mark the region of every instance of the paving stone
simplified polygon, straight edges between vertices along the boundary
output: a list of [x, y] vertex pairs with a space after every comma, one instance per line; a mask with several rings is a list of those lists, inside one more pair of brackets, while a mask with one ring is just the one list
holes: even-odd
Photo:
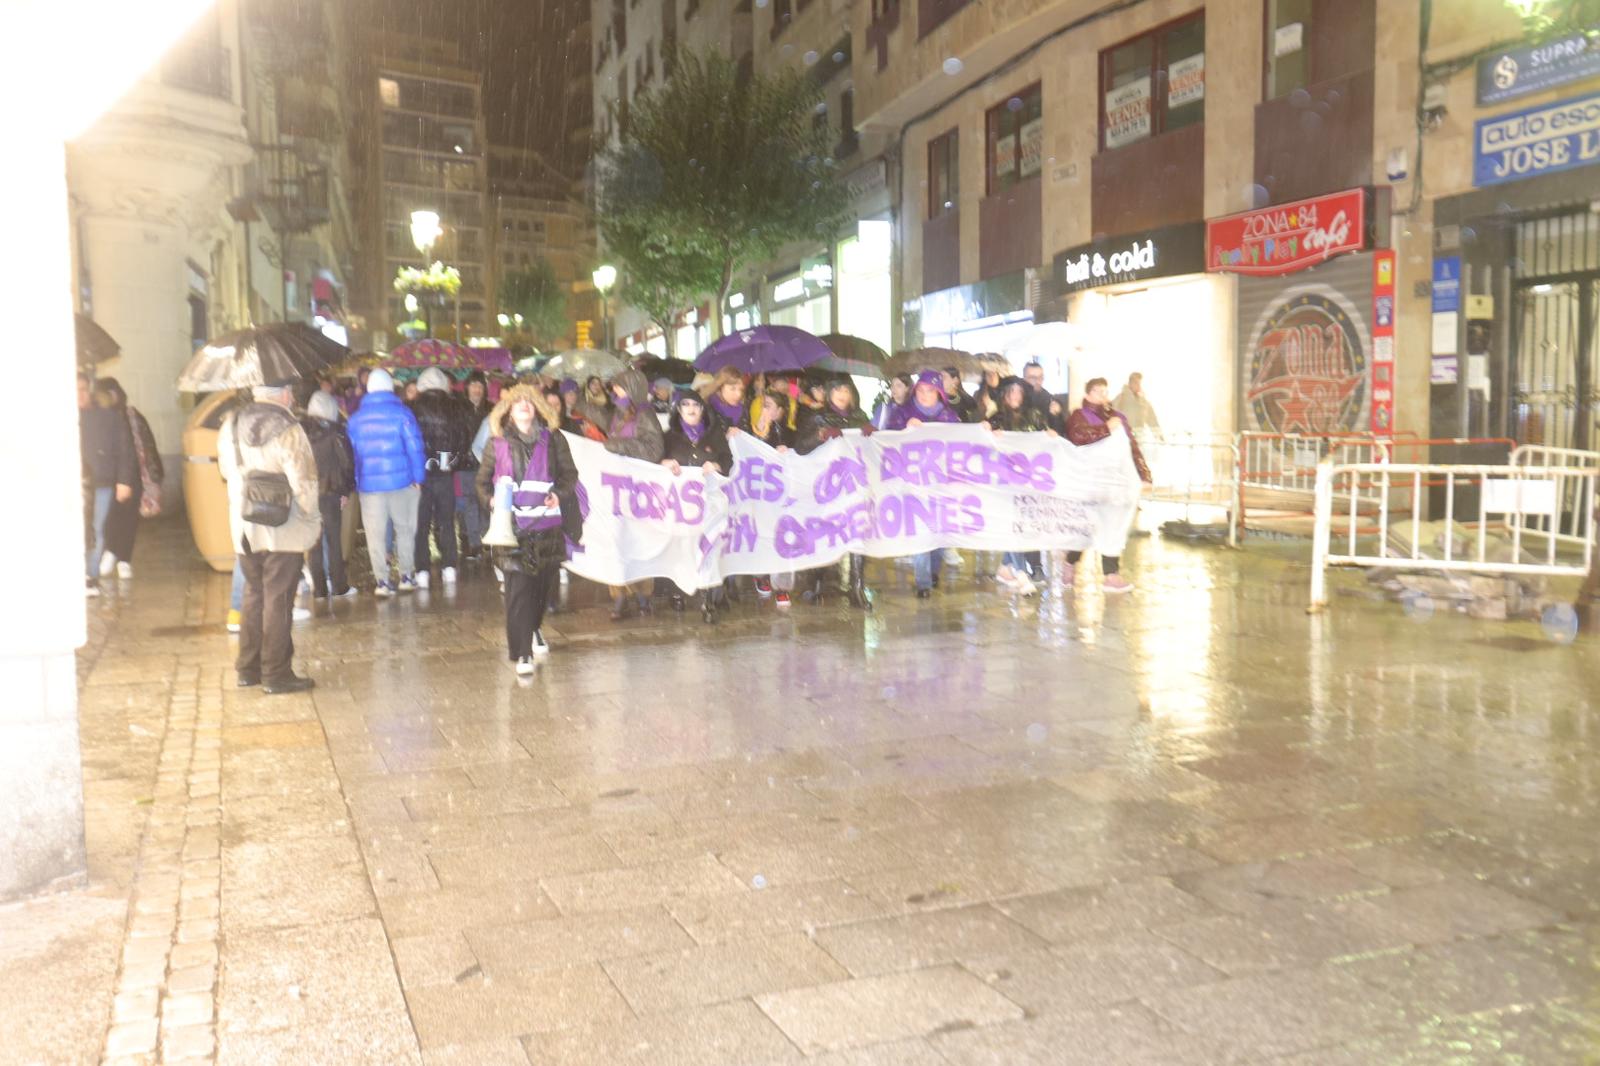
[[390, 937], [405, 937], [466, 930], [555, 917], [561, 912], [537, 884], [515, 884], [502, 882], [445, 888], [433, 891], [378, 896], [378, 906]]
[[1198, 898], [1179, 889], [1167, 878], [1147, 878], [1126, 882], [997, 900], [995, 907], [1042, 938], [1057, 943], [1068, 943], [1099, 936], [1117, 936], [1134, 929], [1147, 928], [1213, 914], [1213, 909]]
[[1031, 951], [967, 962], [965, 967], [1026, 1010], [1040, 1014], [1092, 1005], [1111, 1005], [1168, 988], [1222, 979], [1226, 975], [1150, 932], [1136, 931], [1121, 937], [1101, 938], [1048, 950]]
[[695, 947], [688, 950], [612, 959], [604, 964], [604, 969], [635, 1011], [640, 1014], [751, 997], [760, 993], [828, 983], [850, 977], [849, 972], [803, 934], [791, 933], [767, 938]]
[[1045, 946], [1045, 942], [989, 905], [981, 905], [828, 927], [815, 933], [818, 944], [857, 976], [929, 967], [937, 964], [1033, 950]]
[[929, 1035], [943, 1028], [989, 1025], [1022, 1018], [1022, 1009], [964, 970], [947, 966], [885, 976], [865, 978], [756, 997], [756, 1003], [805, 1054], [892, 1041], [899, 1038]]
[[427, 1049], [422, 1052], [422, 1066], [529, 1066], [529, 1060], [521, 1042], [514, 1039], [500, 1040], [451, 1045]]
[[549, 896], [564, 913], [619, 909], [665, 903], [687, 897], [731, 892], [746, 887], [745, 883], [709, 855], [699, 858], [544, 879], [542, 885]]
[[746, 1000], [730, 1003], [599, 1023], [579, 1028], [531, 1035], [524, 1042], [532, 1066], [681, 1066], [728, 1063], [774, 1064], [801, 1062], [799, 1051], [760, 1010]]
[[466, 931], [466, 939], [487, 974], [497, 977], [609, 959], [688, 949], [695, 943], [663, 907], [650, 907], [630, 910], [571, 915], [504, 925], [487, 925]]
[[406, 995], [419, 1041], [424, 1049], [567, 1028], [598, 1018], [629, 1018], [628, 1006], [604, 972], [597, 965], [589, 964], [482, 982], [409, 988]]
[[771, 885], [759, 891], [692, 897], [668, 902], [667, 909], [697, 942], [710, 943], [766, 936], [784, 932], [805, 931], [881, 916], [882, 906], [839, 879], [788, 885]]
[[261, 1032], [290, 1027], [314, 1027], [334, 1022], [341, 1017], [405, 1011], [385, 934], [378, 920], [366, 919], [284, 929], [261, 930], [230, 936], [218, 991], [218, 1023], [222, 1033]]
[[1188, 1032], [1161, 1020], [1136, 1004], [1090, 1010], [1073, 1010], [1028, 1020], [979, 1028], [968, 1027], [931, 1036], [930, 1043], [950, 1066], [1099, 1066], [1108, 1063], [1132, 1066], [1166, 1066], [1173, 1063], [1201, 1066], [1239, 1061], [1227, 1044]]
[[164, 1027], [161, 1039], [162, 1062], [177, 1062], [199, 1060], [209, 1060], [216, 1052], [216, 1039], [213, 1027], [208, 1024], [175, 1027]]

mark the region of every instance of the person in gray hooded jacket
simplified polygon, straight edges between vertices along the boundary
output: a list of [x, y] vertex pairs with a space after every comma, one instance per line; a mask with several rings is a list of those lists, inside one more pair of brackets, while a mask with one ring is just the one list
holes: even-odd
[[[252, 401], [222, 423], [218, 437], [218, 467], [228, 486], [230, 531], [245, 578], [237, 671], [239, 687], [261, 685], [268, 694], [301, 692], [314, 687], [311, 679], [293, 674], [292, 611], [305, 553], [318, 543], [320, 535], [319, 483], [310, 439], [289, 408], [294, 399], [288, 383], [255, 387]], [[289, 516], [282, 525], [270, 526], [244, 520], [244, 488], [247, 475], [254, 472], [282, 473], [292, 491]]]

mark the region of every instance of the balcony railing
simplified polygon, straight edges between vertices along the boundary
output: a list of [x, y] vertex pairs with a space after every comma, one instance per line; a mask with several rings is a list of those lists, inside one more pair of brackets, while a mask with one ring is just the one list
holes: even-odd
[[331, 220], [331, 208], [329, 175], [324, 167], [307, 164], [292, 144], [256, 145], [256, 157], [250, 169], [250, 182], [252, 197], [271, 226], [280, 233], [301, 233]]

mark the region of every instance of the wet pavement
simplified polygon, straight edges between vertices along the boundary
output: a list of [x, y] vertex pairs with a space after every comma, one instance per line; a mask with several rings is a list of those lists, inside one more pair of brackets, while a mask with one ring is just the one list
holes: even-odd
[[508, 668], [493, 577], [470, 570], [456, 592], [346, 601], [296, 630], [300, 662], [319, 682], [311, 695], [274, 698], [233, 689], [224, 576], [202, 571], [180, 526], [167, 522], [142, 540], [137, 579], [92, 605], [94, 640], [82, 655], [82, 725], [91, 870], [87, 888], [0, 909], [0, 1011], [13, 1061], [746, 1064], [1293, 1063], [1575, 1063], [1600, 1059], [1600, 724], [1591, 695], [1600, 671], [1594, 639], [1381, 603], [1342, 575], [1329, 614], [1307, 617], [1304, 546], [1256, 545], [1241, 553], [1143, 539], [1127, 560], [1138, 593], [1108, 600], [1091, 579], [1023, 601], [976, 580], [971, 556], [930, 602], [913, 599], [908, 570], [874, 567], [879, 609], [866, 619], [839, 603], [779, 611], [748, 596], [715, 628], [668, 611], [615, 625], [581, 593], [546, 626], [554, 652], [529, 681]]

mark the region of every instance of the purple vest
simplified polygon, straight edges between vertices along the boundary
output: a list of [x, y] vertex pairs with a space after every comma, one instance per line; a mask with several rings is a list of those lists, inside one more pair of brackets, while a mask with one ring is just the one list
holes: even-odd
[[513, 513], [518, 528], [525, 530], [544, 530], [560, 527], [562, 519], [558, 508], [550, 512], [544, 508], [544, 499], [552, 490], [548, 467], [549, 431], [542, 428], [531, 451], [527, 465], [519, 477], [513, 466], [510, 442], [502, 436], [493, 438], [495, 480], [497, 485], [502, 478], [510, 478], [515, 484], [512, 495]]

